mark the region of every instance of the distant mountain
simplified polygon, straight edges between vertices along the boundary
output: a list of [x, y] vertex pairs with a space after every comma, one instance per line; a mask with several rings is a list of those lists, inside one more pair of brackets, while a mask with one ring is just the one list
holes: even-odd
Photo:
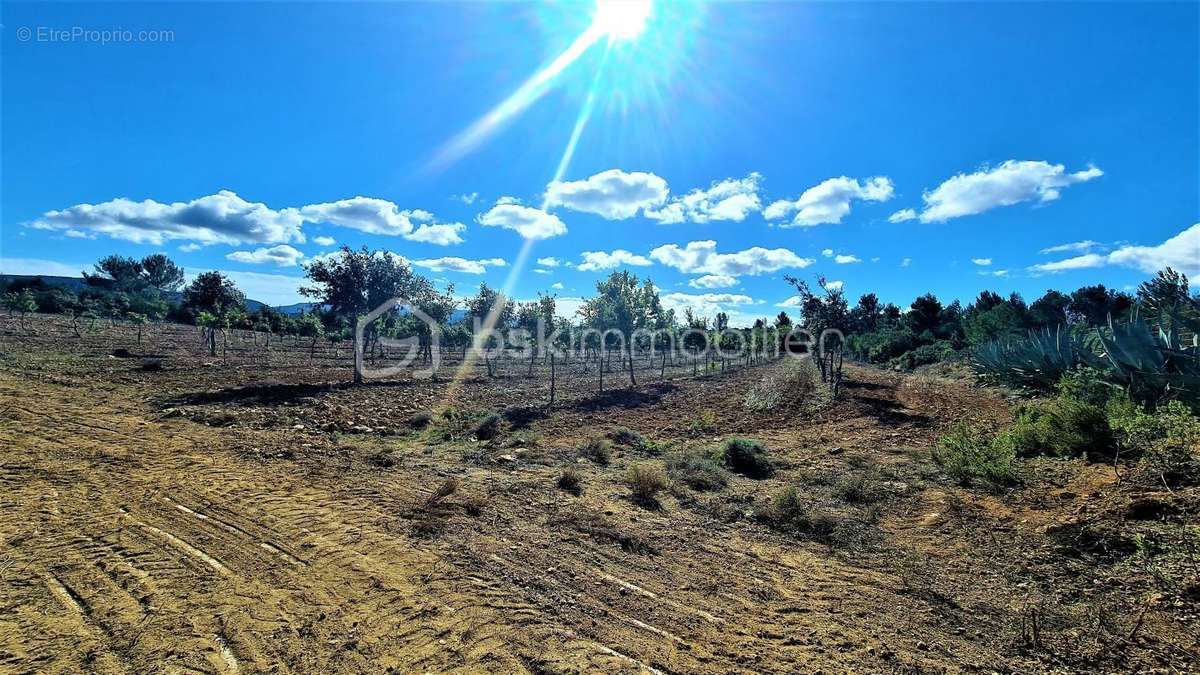
[[290, 315], [296, 315], [311, 311], [315, 307], [319, 306], [319, 303], [301, 302], [288, 305], [277, 306], [273, 308], [283, 314]]
[[[85, 278], [77, 277], [42, 275], [0, 274], [0, 283], [31, 282], [40, 279], [47, 285], [63, 287], [75, 292], [90, 287]], [[306, 309], [311, 303], [297, 303], [276, 309], [287, 314], [297, 314]], [[267, 305], [263, 302], [247, 298], [246, 307], [248, 311], [253, 312]], [[173, 302], [179, 302], [183, 294], [177, 291], [164, 294], [167, 299]]]

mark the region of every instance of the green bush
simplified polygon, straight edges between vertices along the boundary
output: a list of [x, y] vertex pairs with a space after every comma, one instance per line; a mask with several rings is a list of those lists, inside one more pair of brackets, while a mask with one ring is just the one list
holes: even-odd
[[1047, 455], [1057, 457], [1071, 457], [1109, 450], [1112, 446], [1112, 435], [1104, 410], [1094, 405], [1063, 397], [1024, 404], [1018, 408], [1014, 422], [1000, 434], [1004, 442], [1010, 443], [1014, 451], [1021, 456]]
[[481, 440], [488, 440], [493, 438], [499, 433], [501, 425], [502, 419], [498, 413], [491, 412], [483, 415], [476, 423], [473, 430], [475, 437]]
[[710, 457], [701, 453], [691, 452], [677, 454], [668, 458], [666, 464], [667, 472], [673, 479], [699, 491], [714, 491], [723, 489], [727, 486], [729, 478], [728, 473]]
[[756, 441], [739, 438], [728, 439], [713, 456], [714, 461], [717, 461], [732, 471], [750, 478], [759, 479], [771, 476], [774, 472], [774, 467], [768, 456], [768, 451], [763, 445]]
[[1154, 412], [1146, 412], [1127, 397], [1117, 397], [1109, 402], [1106, 412], [1118, 446], [1123, 450], [1129, 450], [1139, 456], [1143, 467], [1157, 481], [1170, 485], [1193, 482], [1200, 477], [1200, 420], [1180, 401], [1171, 401], [1159, 406]]
[[955, 357], [958, 353], [948, 340], [939, 340], [929, 344], [922, 345], [889, 361], [889, 366], [906, 370], [912, 370], [920, 366], [946, 361]]
[[1119, 393], [1120, 389], [1105, 380], [1103, 372], [1097, 369], [1086, 366], [1078, 366], [1063, 375], [1060, 379], [1056, 387], [1059, 396], [1067, 398], [1098, 407], [1104, 407], [1108, 401]]
[[1014, 462], [1016, 454], [1012, 445], [1003, 435], [993, 436], [977, 427], [964, 422], [940, 437], [932, 454], [933, 460], [950, 476], [964, 485], [975, 479], [980, 479], [999, 485], [1015, 482], [1016, 477]]
[[614, 443], [625, 446], [635, 450], [657, 453], [658, 449], [654, 442], [646, 438], [640, 433], [634, 430], [624, 427], [618, 427], [609, 433], [609, 437]]
[[609, 465], [612, 455], [612, 443], [607, 439], [601, 438], [592, 439], [581, 451], [582, 456], [600, 465]]

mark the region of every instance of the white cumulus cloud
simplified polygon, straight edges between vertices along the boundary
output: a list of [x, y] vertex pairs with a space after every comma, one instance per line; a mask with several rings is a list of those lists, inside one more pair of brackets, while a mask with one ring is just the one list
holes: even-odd
[[547, 209], [561, 206], [572, 210], [596, 214], [608, 220], [623, 220], [635, 216], [639, 210], [659, 207], [668, 199], [668, 182], [653, 173], [639, 172], [626, 172], [619, 169], [611, 169], [594, 175], [584, 180], [551, 182], [547, 187], [546, 196]]
[[500, 258], [481, 259], [475, 260], [450, 256], [446, 257], [427, 259], [410, 260], [412, 265], [438, 272], [450, 271], [471, 274], [483, 274], [487, 267], [501, 267], [507, 264], [505, 260]]
[[1034, 273], [1053, 273], [1079, 269], [1097, 268], [1109, 265], [1114, 265], [1133, 268], [1150, 275], [1168, 266], [1190, 276], [1200, 275], [1200, 223], [1197, 223], [1157, 245], [1150, 246], [1138, 245], [1124, 245], [1107, 254], [1090, 253], [1052, 262], [1033, 265], [1028, 269]]
[[650, 257], [659, 262], [687, 274], [702, 274], [735, 277], [745, 275], [757, 275], [774, 272], [786, 268], [805, 268], [816, 262], [810, 258], [803, 258], [785, 248], [768, 249], [761, 247], [754, 247], [733, 253], [717, 253], [717, 242], [710, 240], [689, 242], [684, 248], [672, 243], [651, 250]]
[[399, 236], [409, 240], [442, 245], [462, 243], [461, 233], [466, 227], [460, 223], [439, 224], [434, 222], [435, 218], [430, 212], [419, 209], [401, 209], [393, 202], [377, 198], [359, 196], [339, 201], [303, 206], [299, 210], [306, 220], [355, 229], [371, 234]]
[[890, 215], [888, 219], [890, 223], [898, 223], [916, 219], [918, 216], [915, 210], [910, 208], [906, 208], [897, 211]]
[[259, 248], [252, 251], [237, 251], [227, 254], [226, 258], [233, 261], [254, 264], [272, 263], [281, 267], [296, 266], [304, 257], [304, 253], [284, 243], [270, 248]]
[[616, 268], [622, 266], [647, 266], [653, 263], [644, 256], [634, 254], [626, 250], [618, 249], [611, 252], [592, 251], [580, 253], [582, 261], [578, 266], [579, 271], [596, 271]]
[[839, 254], [834, 257], [835, 262], [838, 264], [849, 264], [862, 262], [861, 259], [854, 255], [844, 254]]
[[537, 264], [545, 267], [552, 268], [560, 266], [561, 261], [554, 257], [543, 257], [537, 259]]
[[995, 167], [985, 167], [971, 174], [959, 174], [947, 180], [933, 190], [923, 194], [925, 205], [919, 216], [921, 222], [944, 222], [950, 219], [984, 212], [999, 207], [1031, 201], [1043, 203], [1058, 199], [1063, 188], [1103, 176], [1102, 170], [1093, 166], [1079, 172], [1067, 173], [1064, 166], [1043, 161], [1026, 161], [1008, 160]]
[[780, 200], [771, 203], [762, 213], [767, 220], [779, 220], [795, 214], [789, 222], [783, 223], [781, 227], [806, 227], [824, 224], [838, 224], [850, 212], [852, 200], [883, 202], [892, 199], [895, 190], [890, 179], [883, 176], [873, 177], [861, 182], [845, 176], [828, 179], [808, 189], [796, 201]]
[[566, 225], [555, 215], [542, 210], [518, 204], [514, 198], [502, 197], [492, 208], [477, 217], [477, 221], [482, 225], [509, 229], [517, 232], [526, 239], [535, 240], [546, 239], [568, 233]]
[[231, 191], [223, 191], [187, 202], [163, 203], [148, 199], [138, 202], [123, 198], [97, 204], [79, 204], [65, 209], [48, 211], [27, 225], [36, 229], [101, 233], [113, 238], [138, 243], [160, 245], [169, 240], [187, 240], [207, 244], [267, 244], [305, 241], [300, 227], [304, 219], [296, 209], [289, 208], [274, 210], [261, 203], [248, 202]]
[[729, 178], [715, 182], [707, 189], [694, 189], [683, 196], [672, 198], [659, 209], [644, 209], [644, 216], [665, 224], [686, 222], [705, 223], [712, 221], [742, 221], [751, 213], [761, 210], [761, 199], [759, 195], [761, 175], [755, 172], [739, 179]]
[[318, 236], [313, 238], [313, 242], [321, 246], [326, 246], [326, 247], [334, 245], [336, 241], [333, 237], [323, 236]]
[[689, 280], [689, 286], [695, 288], [712, 289], [719, 288], [726, 288], [738, 285], [739, 281], [736, 277], [722, 274], [709, 274]]
[[973, 258], [972, 263], [979, 266], [990, 266], [993, 262], [992, 258]]

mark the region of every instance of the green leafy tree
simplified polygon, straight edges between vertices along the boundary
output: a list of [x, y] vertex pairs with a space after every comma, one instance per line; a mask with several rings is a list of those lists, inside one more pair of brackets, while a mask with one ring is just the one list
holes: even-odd
[[651, 280], [647, 279], [643, 282], [627, 271], [612, 273], [609, 278], [596, 283], [597, 296], [585, 302], [580, 311], [586, 325], [602, 331], [615, 330], [623, 336], [624, 345], [631, 385], [636, 386], [633, 358], [633, 337], [636, 331], [650, 331], [666, 327], [671, 316], [663, 310], [657, 289]]
[[[211, 356], [216, 356], [216, 331], [227, 327], [231, 313], [244, 314], [245, 296], [232, 281], [216, 270], [200, 274], [183, 292], [184, 304], [197, 318], [197, 324], [205, 330]], [[200, 321], [201, 315], [208, 315], [204, 323]]]
[[164, 254], [159, 253], [144, 257], [140, 262], [142, 280], [150, 287], [161, 293], [177, 291], [183, 286], [185, 276], [184, 269], [180, 267]]

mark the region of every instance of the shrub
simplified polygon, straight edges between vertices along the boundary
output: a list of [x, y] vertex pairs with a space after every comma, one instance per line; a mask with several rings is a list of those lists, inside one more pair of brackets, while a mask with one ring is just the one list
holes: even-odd
[[1014, 447], [1001, 436], [990, 436], [979, 428], [966, 423], [960, 423], [957, 427], [940, 437], [932, 454], [933, 460], [950, 476], [962, 484], [968, 484], [974, 479], [982, 479], [998, 485], [1014, 482], [1016, 474], [1014, 465], [1015, 455]]
[[597, 438], [590, 441], [581, 451], [582, 456], [600, 465], [609, 465], [612, 455], [612, 443], [607, 439], [601, 438]]
[[1019, 456], [1032, 456], [1042, 454], [1058, 457], [1070, 457], [1083, 455], [1090, 451], [1108, 450], [1112, 444], [1112, 435], [1104, 411], [1096, 406], [1068, 398], [1061, 397], [1019, 406], [1014, 423], [1001, 434]]
[[832, 494], [837, 498], [850, 503], [872, 503], [878, 501], [882, 498], [882, 492], [878, 483], [873, 479], [863, 475], [844, 476], [836, 482], [832, 489]]
[[904, 353], [888, 362], [891, 367], [910, 371], [922, 366], [949, 360], [955, 357], [958, 353], [949, 341], [943, 340], [938, 340], [930, 344], [926, 344]]
[[1106, 410], [1108, 421], [1121, 448], [1131, 450], [1140, 455], [1142, 466], [1156, 480], [1168, 485], [1190, 482], [1200, 477], [1200, 420], [1180, 401], [1172, 401], [1160, 406], [1152, 413], [1145, 412], [1125, 395], [1111, 400]]
[[695, 417], [688, 423], [688, 430], [694, 434], [712, 431], [716, 428], [717, 418], [715, 412], [710, 409], [702, 409], [697, 412]]
[[609, 432], [609, 438], [615, 443], [636, 449], [641, 450], [646, 448], [648, 444], [647, 440], [643, 435], [638, 432], [625, 427], [619, 427]]
[[718, 459], [723, 465], [733, 472], [752, 478], [759, 479], [768, 477], [773, 474], [774, 468], [769, 458], [767, 449], [756, 441], [739, 438], [734, 438], [726, 441], [723, 447], [714, 454], [714, 459]]
[[425, 429], [433, 420], [433, 414], [428, 411], [421, 411], [413, 414], [408, 420], [408, 425], [414, 429]]
[[748, 389], [743, 402], [747, 409], [759, 411], [774, 409], [786, 401], [800, 400], [804, 401], [813, 397], [814, 393], [824, 389], [818, 387], [820, 380], [819, 371], [811, 359], [800, 359], [790, 358], [784, 360], [782, 364]]
[[625, 475], [625, 482], [631, 489], [633, 501], [644, 506], [657, 506], [657, 494], [668, 486], [666, 477], [659, 465], [647, 463], [640, 463], [629, 466]]
[[562, 471], [557, 480], [557, 487], [573, 495], [578, 496], [582, 493], [582, 473], [577, 469], [569, 467]]
[[803, 501], [797, 488], [793, 486], [789, 486], [777, 494], [769, 506], [758, 516], [773, 527], [786, 531], [801, 532], [808, 530], [811, 524], [809, 509]]
[[1120, 390], [1104, 379], [1103, 374], [1100, 370], [1085, 366], [1079, 366], [1063, 374], [1056, 386], [1059, 396], [1103, 408]]
[[668, 474], [675, 480], [680, 482], [697, 491], [713, 491], [720, 490], [727, 486], [729, 478], [727, 472], [711, 458], [702, 453], [692, 452], [673, 455], [667, 459], [666, 466]]
[[497, 413], [489, 412], [479, 419], [475, 425], [473, 431], [476, 438], [483, 440], [488, 440], [494, 438], [499, 432], [501, 424], [501, 417]]

